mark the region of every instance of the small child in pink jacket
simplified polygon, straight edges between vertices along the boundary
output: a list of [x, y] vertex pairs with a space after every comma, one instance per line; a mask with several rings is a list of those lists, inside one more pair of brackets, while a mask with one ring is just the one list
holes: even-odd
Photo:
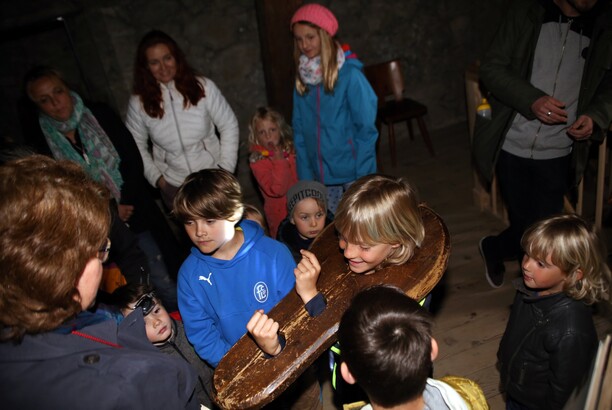
[[292, 131], [280, 113], [268, 107], [260, 107], [253, 116], [250, 124], [249, 145], [250, 155], [249, 159], [250, 167], [254, 175], [264, 199], [264, 211], [271, 237], [276, 238], [278, 227], [287, 215], [286, 195], [289, 188], [297, 182], [297, 178], [295, 154], [292, 139]]

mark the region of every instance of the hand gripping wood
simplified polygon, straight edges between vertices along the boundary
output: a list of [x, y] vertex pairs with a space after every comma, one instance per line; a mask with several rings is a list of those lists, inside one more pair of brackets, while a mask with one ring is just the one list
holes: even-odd
[[280, 354], [273, 358], [266, 358], [250, 336], [246, 334], [228, 351], [215, 370], [213, 387], [216, 403], [223, 409], [253, 409], [260, 408], [274, 400], [288, 387], [327, 349], [335, 343], [340, 319], [355, 294], [364, 289], [377, 284], [392, 284], [404, 290], [407, 295], [418, 301], [427, 295], [439, 281], [447, 267], [450, 250], [450, 236], [442, 219], [428, 207], [421, 205], [420, 210], [424, 221], [426, 234], [422, 245], [408, 262], [402, 265], [388, 267], [369, 275], [354, 274], [350, 271], [340, 249], [333, 223], [329, 225], [313, 243], [311, 249], [318, 258], [322, 268], [317, 286], [327, 300], [326, 310], [317, 317], [309, 317], [297, 293], [292, 291], [267, 314], [280, 324], [280, 331], [286, 340], [286, 346]]

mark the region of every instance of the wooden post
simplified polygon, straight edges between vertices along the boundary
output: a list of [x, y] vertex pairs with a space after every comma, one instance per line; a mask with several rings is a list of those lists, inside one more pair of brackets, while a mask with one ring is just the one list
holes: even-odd
[[262, 64], [263, 66], [268, 104], [278, 110], [291, 125], [292, 105], [292, 97], [295, 81], [295, 69], [293, 59], [293, 38], [289, 26], [292, 15], [303, 2], [300, 0], [255, 0], [256, 11], [259, 31]]

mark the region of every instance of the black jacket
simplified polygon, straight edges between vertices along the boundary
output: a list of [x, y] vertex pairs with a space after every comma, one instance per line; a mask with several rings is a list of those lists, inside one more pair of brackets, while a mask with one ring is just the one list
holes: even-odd
[[597, 348], [598, 340], [593, 321], [590, 307], [561, 293], [539, 297], [533, 292], [526, 289], [521, 278], [514, 281], [517, 290], [508, 324], [500, 344], [498, 355], [502, 385], [509, 397], [530, 408], [539, 409], [561, 409], [574, 389], [582, 379], [588, 376], [589, 368]]
[[[290, 217], [288, 216], [283, 220], [279, 226], [277, 236], [277, 240], [287, 245], [291, 252], [297, 264], [301, 261], [302, 257], [300, 250], [308, 250], [314, 239], [305, 239], [301, 237], [295, 225], [290, 222]], [[333, 220], [334, 216], [328, 209], [326, 217], [325, 226], [329, 225]]]

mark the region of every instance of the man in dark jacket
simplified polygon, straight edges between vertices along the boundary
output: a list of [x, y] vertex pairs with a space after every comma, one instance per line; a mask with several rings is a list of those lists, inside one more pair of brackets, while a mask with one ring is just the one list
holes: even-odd
[[590, 140], [602, 141], [612, 117], [612, 21], [608, 12], [609, 0], [520, 0], [513, 3], [481, 65], [481, 80], [491, 93], [492, 119], [477, 118], [473, 145], [473, 154], [475, 163], [485, 181], [490, 182], [496, 170], [502, 195], [507, 207], [510, 226], [499, 235], [483, 237], [479, 245], [486, 267], [486, 276], [492, 288], [503, 285], [504, 260], [521, 258], [520, 239], [525, 229], [536, 220], [563, 211], [563, 198], [569, 187], [579, 181], [585, 168]]

